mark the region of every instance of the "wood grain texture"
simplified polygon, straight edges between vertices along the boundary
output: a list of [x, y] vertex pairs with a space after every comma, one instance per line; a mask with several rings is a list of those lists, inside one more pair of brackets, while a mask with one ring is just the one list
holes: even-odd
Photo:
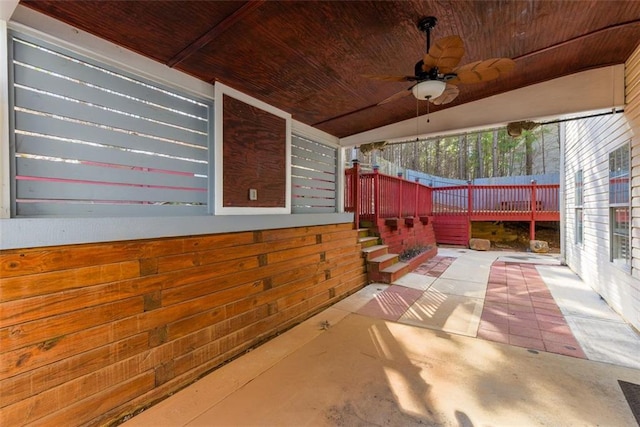
[[640, 37], [640, 1], [596, 0], [587, 2], [557, 1], [448, 0], [348, 1], [293, 1], [265, 2], [256, 8], [243, 2], [201, 2], [159, 1], [150, 6], [144, 1], [82, 1], [26, 0], [22, 4], [163, 63], [176, 64], [176, 68], [207, 82], [220, 81], [292, 114], [295, 119], [341, 137], [415, 117], [415, 100], [411, 96], [379, 107], [375, 104], [410, 85], [364, 79], [363, 74], [413, 74], [414, 65], [425, 53], [424, 35], [417, 30], [416, 23], [422, 16], [435, 15], [439, 21], [433, 32], [434, 40], [458, 34], [465, 44], [465, 53], [459, 65], [496, 57], [514, 58], [517, 64], [514, 73], [491, 82], [460, 86], [460, 94], [454, 102], [431, 109], [436, 111], [584, 70], [624, 63], [634, 50]]
[[[286, 185], [286, 123], [284, 119], [228, 96], [224, 95], [223, 108], [223, 207], [285, 207]], [[249, 200], [249, 189], [256, 189], [258, 197], [255, 201]]]
[[298, 322], [365, 285], [366, 273], [355, 230], [348, 224], [328, 225], [241, 233], [4, 251], [0, 253], [0, 263], [10, 275], [0, 281], [0, 389], [0, 419], [4, 425], [42, 424], [89, 425], [106, 423], [175, 391], [217, 365]]

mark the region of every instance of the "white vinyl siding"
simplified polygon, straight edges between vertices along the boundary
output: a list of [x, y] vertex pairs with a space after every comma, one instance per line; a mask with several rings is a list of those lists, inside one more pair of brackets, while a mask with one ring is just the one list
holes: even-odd
[[[636, 328], [640, 328], [640, 137], [640, 47], [626, 64], [626, 103], [624, 113], [567, 122], [565, 126], [565, 167], [567, 178], [565, 192], [567, 197], [565, 214], [567, 219], [573, 217], [575, 206], [575, 180], [570, 178], [580, 169], [584, 169], [583, 202], [583, 245], [568, 244], [565, 248], [566, 262], [583, 280], [593, 288], [618, 312]], [[609, 154], [621, 147], [628, 147], [630, 143], [631, 190], [630, 235], [630, 268], [621, 268], [612, 263], [610, 250], [612, 243], [611, 210], [610, 197]], [[566, 242], [576, 241], [576, 230], [574, 221], [566, 221]], [[629, 207], [622, 198], [623, 207]]]
[[209, 201], [209, 150], [212, 113], [212, 103], [186, 96], [148, 81], [115, 70], [96, 62], [21, 34], [10, 33], [10, 66], [12, 106], [12, 143], [11, 147], [13, 188], [12, 213], [13, 217], [72, 216], [128, 216], [195, 215], [207, 214]]

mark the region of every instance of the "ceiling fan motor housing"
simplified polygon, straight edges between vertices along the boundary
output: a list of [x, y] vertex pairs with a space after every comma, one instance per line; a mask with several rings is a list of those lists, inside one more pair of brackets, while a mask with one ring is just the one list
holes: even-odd
[[424, 100], [429, 100], [434, 99], [440, 96], [444, 91], [446, 85], [443, 81], [437, 80], [427, 80], [417, 83], [412, 89], [413, 94], [417, 99]]

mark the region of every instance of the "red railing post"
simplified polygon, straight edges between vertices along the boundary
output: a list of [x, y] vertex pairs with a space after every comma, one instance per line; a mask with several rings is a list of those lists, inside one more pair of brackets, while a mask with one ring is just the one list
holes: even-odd
[[415, 179], [415, 206], [414, 217], [418, 217], [419, 216], [420, 188], [419, 179], [417, 176]]
[[361, 183], [360, 182], [360, 168], [358, 159], [353, 159], [352, 162], [353, 166], [352, 187], [353, 206], [354, 212], [354, 226], [356, 230], [359, 229], [361, 209], [360, 192]]
[[472, 181], [468, 180], [470, 181], [467, 181], [468, 185], [467, 187], [468, 195], [468, 215], [470, 221], [470, 219], [472, 214], [473, 208], [472, 210], [473, 200], [473, 196]]
[[398, 208], [397, 213], [398, 213], [397, 217], [399, 218], [403, 217], [403, 192], [404, 186], [403, 173], [401, 172], [397, 172], [398, 182], [399, 188], [398, 195], [399, 193], [398, 200]]
[[531, 183], [531, 211], [530, 234], [530, 240], [535, 240], [535, 225], [537, 206], [537, 184], [536, 180], [532, 180]]
[[379, 193], [380, 189], [379, 188], [379, 169], [376, 165], [373, 168], [374, 175], [373, 176], [373, 186], [374, 208], [374, 227], [378, 227], [378, 222], [380, 214], [379, 200], [380, 196]]

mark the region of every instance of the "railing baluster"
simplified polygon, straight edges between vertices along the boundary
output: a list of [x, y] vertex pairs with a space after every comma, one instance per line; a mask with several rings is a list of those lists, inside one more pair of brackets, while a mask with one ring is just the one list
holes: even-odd
[[559, 203], [559, 184], [538, 185], [534, 182], [530, 185], [490, 185], [476, 186], [470, 182], [466, 185], [434, 188], [415, 182], [407, 181], [401, 178], [382, 174], [375, 167], [373, 173], [362, 173], [355, 161], [354, 167], [345, 171], [346, 176], [345, 201], [345, 211], [354, 212], [356, 228], [363, 219], [372, 220], [376, 226], [380, 219], [411, 216], [466, 216], [475, 220], [518, 220], [531, 222], [530, 236], [534, 237], [536, 221], [547, 220], [557, 221], [559, 217], [558, 207]]

